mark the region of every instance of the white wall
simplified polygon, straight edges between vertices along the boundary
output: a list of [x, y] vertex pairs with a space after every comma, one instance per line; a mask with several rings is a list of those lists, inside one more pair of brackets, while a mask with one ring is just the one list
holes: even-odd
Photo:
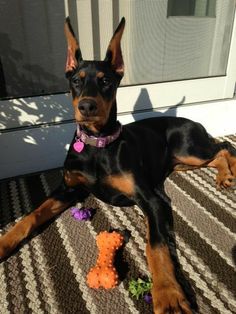
[[[72, 109], [63, 110], [63, 117], [59, 117], [58, 120], [64, 120], [61, 125], [53, 121], [46, 125], [39, 125], [34, 128], [23, 127], [15, 129], [5, 129], [5, 133], [0, 133], [0, 145], [1, 149], [0, 160], [0, 178], [4, 178], [58, 167], [62, 167], [68, 146], [72, 139], [75, 130], [75, 126], [74, 122], [65, 120], [71, 118]], [[128, 123], [137, 119], [141, 119], [153, 116], [166, 115], [180, 116], [190, 118], [203, 124], [211, 135], [216, 136], [221, 136], [231, 134], [236, 134], [236, 125], [235, 121], [236, 113], [236, 99], [186, 105], [181, 105], [167, 109], [167, 107], [153, 111], [151, 109], [134, 114], [128, 112], [119, 114], [119, 120], [124, 124]], [[57, 99], [58, 113], [62, 107], [67, 108], [68, 104], [64, 104], [65, 98], [68, 102], [68, 95], [61, 95], [61, 103], [58, 94]], [[35, 114], [27, 115], [24, 118], [32, 121], [32, 124], [36, 123], [38, 118], [38, 112], [35, 108]], [[8, 126], [14, 127], [14, 121], [10, 121]]]

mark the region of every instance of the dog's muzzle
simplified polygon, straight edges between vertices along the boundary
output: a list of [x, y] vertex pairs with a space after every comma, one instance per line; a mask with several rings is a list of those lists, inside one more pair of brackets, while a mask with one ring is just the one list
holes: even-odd
[[88, 117], [95, 116], [97, 112], [97, 104], [94, 100], [90, 99], [84, 99], [80, 101], [78, 105], [78, 108], [80, 112], [83, 116]]

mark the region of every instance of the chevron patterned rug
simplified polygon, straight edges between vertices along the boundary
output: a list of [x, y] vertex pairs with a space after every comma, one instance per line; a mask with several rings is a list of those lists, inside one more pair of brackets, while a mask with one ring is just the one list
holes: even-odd
[[[146, 231], [143, 214], [138, 207], [121, 208], [109, 206], [91, 196], [86, 200], [85, 207], [95, 207], [96, 211], [91, 221], [76, 221], [68, 210], [29, 239], [9, 258], [0, 264], [0, 314], [46, 314], [84, 314], [88, 313], [97, 314], [125, 314], [152, 313], [152, 307], [141, 299], [137, 300], [130, 295], [128, 288], [130, 280], [149, 276], [145, 256]], [[199, 308], [197, 313], [208, 314], [229, 314], [236, 313], [236, 273], [235, 269], [236, 261], [236, 189], [217, 190], [214, 182], [215, 174], [214, 170], [206, 169], [174, 173], [166, 181], [165, 190], [171, 201], [172, 206], [178, 258], [184, 274], [194, 291]], [[0, 232], [3, 233], [22, 216], [30, 212], [57, 186], [62, 174], [60, 170], [52, 170], [41, 173], [11, 179], [0, 182]], [[129, 230], [130, 236], [116, 263], [119, 269], [121, 281], [117, 287], [109, 291], [90, 289], [86, 283], [86, 276], [90, 268], [95, 265], [97, 250], [95, 239], [97, 234], [101, 231], [110, 229]], [[236, 145], [236, 136], [231, 136], [223, 138]], [[166, 196], [162, 195], [168, 206], [170, 201]]]

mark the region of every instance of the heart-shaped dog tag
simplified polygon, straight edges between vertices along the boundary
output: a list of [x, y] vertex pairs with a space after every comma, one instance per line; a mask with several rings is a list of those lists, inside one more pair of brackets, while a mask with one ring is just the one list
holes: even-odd
[[79, 153], [82, 152], [83, 148], [84, 150], [84, 143], [82, 141], [78, 141], [74, 143], [73, 147], [75, 151]]

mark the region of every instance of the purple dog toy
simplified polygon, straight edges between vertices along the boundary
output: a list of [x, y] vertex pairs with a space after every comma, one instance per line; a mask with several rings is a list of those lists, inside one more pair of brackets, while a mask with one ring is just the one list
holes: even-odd
[[72, 207], [71, 209], [71, 213], [74, 218], [75, 219], [79, 221], [85, 220], [89, 220], [91, 218], [92, 214], [92, 208], [83, 208], [85, 207], [80, 208], [80, 209], [76, 207]]
[[151, 304], [152, 302], [152, 298], [151, 294], [146, 294], [145, 296], [144, 294], [144, 299], [146, 303]]

